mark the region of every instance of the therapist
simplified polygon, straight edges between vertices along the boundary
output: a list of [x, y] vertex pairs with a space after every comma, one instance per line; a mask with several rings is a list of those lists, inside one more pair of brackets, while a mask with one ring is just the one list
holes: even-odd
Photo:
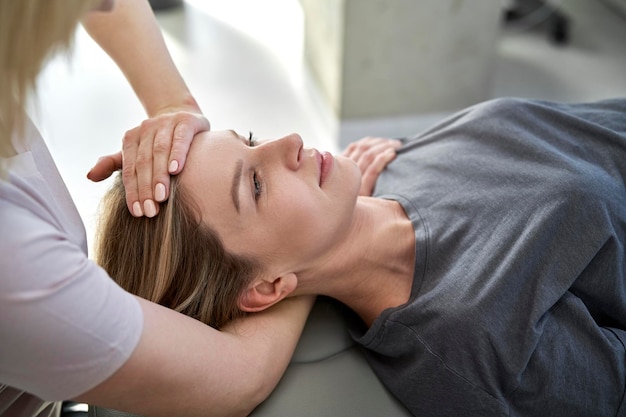
[[169, 175], [181, 172], [193, 134], [211, 128], [173, 63], [147, 0], [0, 0], [0, 233], [0, 416], [49, 416], [58, 414], [60, 400], [70, 399], [146, 416], [222, 416], [247, 414], [272, 391], [287, 366], [313, 301], [310, 297], [279, 304], [275, 309], [231, 324], [220, 332], [181, 314], [136, 297], [120, 289], [101, 268], [88, 259], [85, 229], [44, 142], [24, 112], [27, 97], [35, 92], [35, 81], [46, 60], [68, 46], [81, 17], [88, 32], [118, 64], [142, 103], [150, 119], [126, 133], [121, 152], [101, 159], [88, 175], [93, 181], [105, 178], [122, 166], [129, 210], [136, 216], [157, 216], [159, 202], [168, 198]]

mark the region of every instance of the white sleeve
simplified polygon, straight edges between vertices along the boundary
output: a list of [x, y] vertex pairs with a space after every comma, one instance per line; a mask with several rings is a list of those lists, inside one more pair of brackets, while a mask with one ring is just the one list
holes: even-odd
[[142, 311], [135, 297], [121, 289], [103, 270], [87, 257], [85, 249], [74, 235], [63, 224], [67, 219], [57, 216], [56, 195], [46, 195], [45, 185], [49, 180], [36, 176], [15, 178], [11, 183], [0, 182], [0, 382], [31, 393], [48, 400], [59, 400], [72, 398], [94, 387], [105, 380], [124, 364], [135, 348], [140, 338], [143, 326]]

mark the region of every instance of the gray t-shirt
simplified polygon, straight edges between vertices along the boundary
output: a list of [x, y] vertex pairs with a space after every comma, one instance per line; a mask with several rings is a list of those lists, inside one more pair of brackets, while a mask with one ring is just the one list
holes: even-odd
[[590, 104], [562, 104], [516, 99], [498, 99], [469, 108], [407, 142], [379, 178], [375, 195], [399, 201], [414, 225], [416, 242], [415, 276], [409, 303], [383, 312], [370, 329], [353, 329], [354, 338], [365, 347], [368, 360], [382, 381], [417, 416], [563, 416], [574, 417], [625, 416], [626, 352], [626, 278], [625, 274], [626, 210], [626, 100], [611, 100]]
[[0, 183], [0, 415], [20, 416], [53, 415], [55, 409], [41, 400], [60, 400], [72, 398], [94, 387], [111, 375], [128, 359], [139, 341], [143, 325], [142, 311], [135, 297], [122, 290], [105, 272], [87, 257], [87, 245], [83, 224], [43, 140], [31, 123], [25, 135], [31, 141], [6, 161], [11, 169], [8, 178]]

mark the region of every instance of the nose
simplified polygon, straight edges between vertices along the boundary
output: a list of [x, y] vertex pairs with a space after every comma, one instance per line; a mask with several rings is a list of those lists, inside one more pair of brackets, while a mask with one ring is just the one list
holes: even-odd
[[303, 148], [303, 142], [301, 136], [294, 133], [266, 143], [265, 142], [266, 150], [274, 156], [280, 159], [289, 169], [298, 170], [300, 166], [301, 152]]

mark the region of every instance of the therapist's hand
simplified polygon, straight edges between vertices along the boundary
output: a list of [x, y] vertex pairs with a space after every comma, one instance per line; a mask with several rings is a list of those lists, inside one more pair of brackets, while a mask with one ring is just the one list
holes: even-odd
[[91, 181], [100, 181], [107, 178], [115, 171], [121, 169], [126, 193], [127, 206], [133, 215], [139, 217], [143, 216], [154, 217], [158, 212], [159, 203], [165, 201], [169, 195], [170, 175], [178, 174], [184, 167], [189, 148], [196, 133], [210, 129], [210, 122], [200, 113], [183, 111], [165, 113], [143, 121], [140, 125], [126, 132], [121, 152], [101, 157], [87, 175]]
[[366, 137], [350, 144], [341, 154], [355, 161], [359, 167], [362, 175], [361, 187], [358, 195], [368, 196], [372, 195], [378, 177], [385, 167], [390, 162], [395, 158], [397, 149], [403, 144], [400, 140], [376, 137]]

